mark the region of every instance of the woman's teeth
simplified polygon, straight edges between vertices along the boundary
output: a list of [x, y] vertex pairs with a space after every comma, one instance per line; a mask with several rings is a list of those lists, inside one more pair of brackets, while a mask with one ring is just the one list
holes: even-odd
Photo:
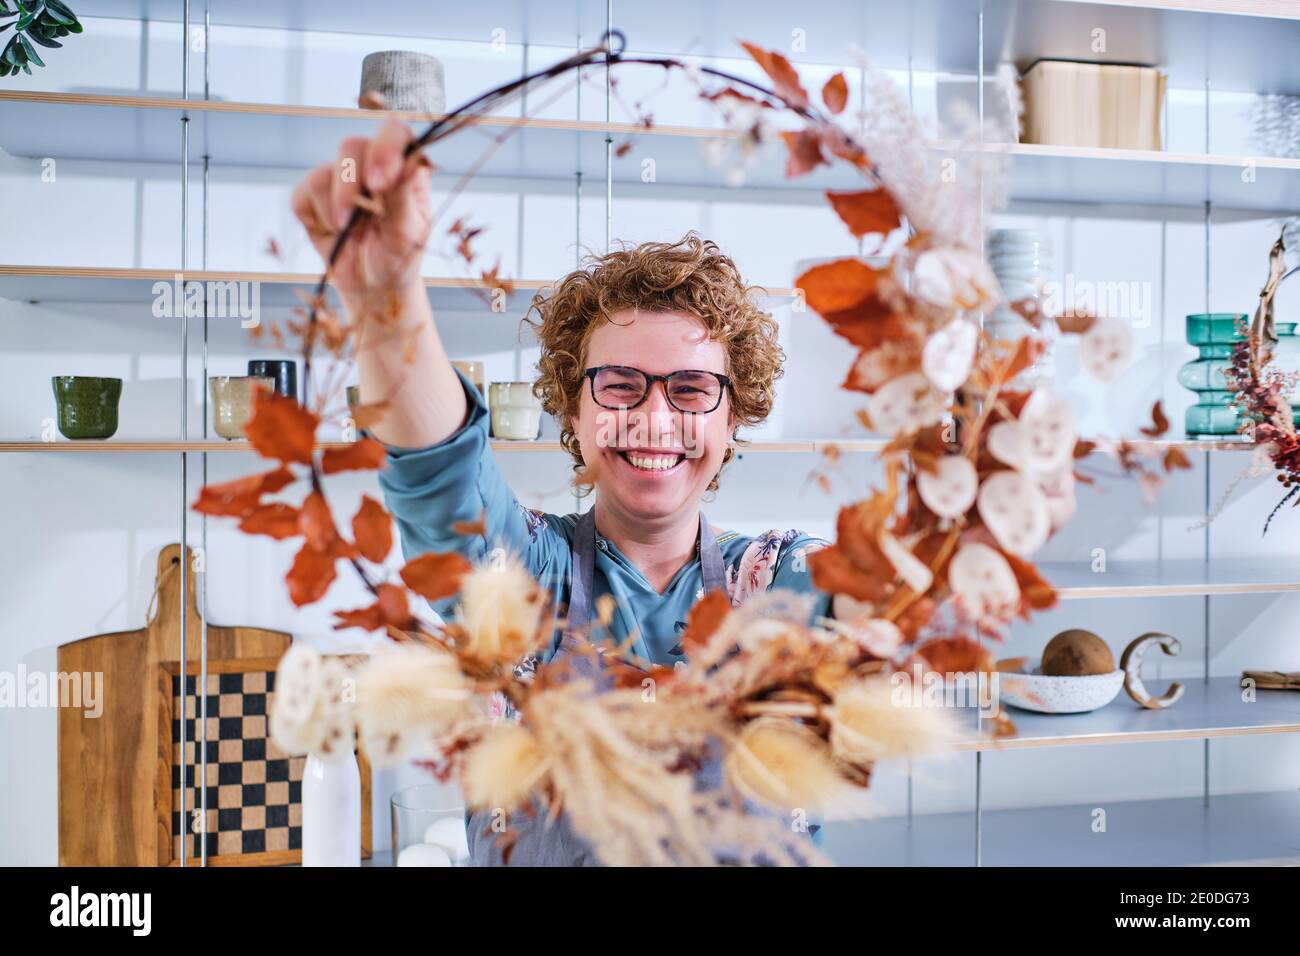
[[675, 466], [683, 459], [683, 455], [648, 455], [624, 452], [623, 457], [637, 469], [649, 471], [662, 471], [667, 470]]

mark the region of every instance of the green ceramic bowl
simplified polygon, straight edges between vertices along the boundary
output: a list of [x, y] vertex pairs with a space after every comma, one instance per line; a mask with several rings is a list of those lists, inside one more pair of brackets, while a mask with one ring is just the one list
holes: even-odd
[[68, 439], [106, 439], [115, 434], [118, 426], [118, 406], [122, 388], [122, 379], [79, 376], [56, 376], [51, 380], [57, 407], [58, 430]]

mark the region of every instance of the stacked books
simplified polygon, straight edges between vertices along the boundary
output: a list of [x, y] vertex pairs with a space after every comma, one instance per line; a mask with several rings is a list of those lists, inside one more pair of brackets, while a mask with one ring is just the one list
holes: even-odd
[[1162, 149], [1161, 120], [1166, 76], [1154, 67], [1039, 59], [1024, 74], [1021, 81], [1024, 112], [1022, 142], [1053, 145], [1154, 150]]

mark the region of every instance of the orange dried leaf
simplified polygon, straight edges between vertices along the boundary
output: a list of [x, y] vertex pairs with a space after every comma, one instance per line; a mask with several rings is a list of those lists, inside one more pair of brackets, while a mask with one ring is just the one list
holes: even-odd
[[388, 584], [381, 584], [376, 587], [377, 601], [368, 607], [335, 612], [336, 622], [333, 629], [338, 630], [350, 627], [359, 627], [371, 631], [392, 627], [402, 630], [407, 628], [411, 622], [408, 599], [405, 591], [396, 585]]
[[391, 517], [378, 502], [363, 494], [361, 505], [352, 521], [353, 538], [360, 554], [368, 560], [377, 563], [383, 562], [391, 550], [393, 542]]
[[487, 531], [487, 513], [485, 509], [475, 521], [457, 521], [452, 524], [452, 532], [461, 536], [472, 537], [485, 535]]
[[305, 546], [323, 552], [332, 552], [337, 539], [337, 532], [329, 506], [321, 493], [313, 491], [304, 501], [299, 512], [299, 532], [306, 537]]
[[431, 601], [439, 600], [459, 593], [461, 578], [471, 570], [471, 564], [457, 552], [442, 553], [426, 553], [408, 562], [400, 571], [401, 578], [412, 591]]
[[857, 258], [846, 258], [812, 267], [795, 279], [795, 286], [803, 292], [808, 306], [821, 315], [851, 308], [877, 292], [879, 285], [879, 272]]
[[1029, 619], [1029, 610], [1042, 611], [1055, 606], [1058, 600], [1056, 591], [1039, 573], [1035, 565], [1012, 554], [1002, 552], [1003, 557], [1011, 567], [1019, 585], [1021, 597], [1021, 613], [1024, 618]]
[[245, 428], [245, 432], [256, 451], [264, 457], [282, 461], [309, 464], [312, 459], [318, 417], [291, 398], [264, 389], [254, 389], [253, 413]]
[[328, 448], [321, 455], [321, 471], [326, 474], [352, 470], [377, 470], [383, 466], [387, 453], [383, 445], [369, 436], [365, 436], [341, 449], [337, 448]]
[[792, 179], [809, 173], [820, 165], [829, 165], [820, 150], [821, 139], [818, 134], [807, 129], [796, 132], [785, 131], [780, 134], [789, 151], [785, 173], [786, 177]]
[[826, 195], [832, 206], [854, 237], [859, 238], [871, 234], [887, 234], [901, 226], [901, 214], [894, 196], [884, 188], [849, 192], [828, 191]]
[[251, 534], [264, 534], [280, 540], [300, 535], [298, 508], [278, 502], [259, 506], [243, 518], [239, 526], [240, 531]]
[[847, 104], [848, 94], [848, 87], [843, 72], [838, 72], [827, 81], [822, 90], [822, 98], [829, 111], [833, 114], [838, 114], [842, 112]]
[[1161, 400], [1157, 400], [1152, 409], [1152, 424], [1139, 429], [1143, 435], [1153, 439], [1161, 437], [1169, 431], [1170, 423], [1162, 408]]
[[1087, 332], [1097, 320], [1094, 315], [1083, 313], [1075, 313], [1071, 311], [1056, 318], [1057, 325], [1062, 333], [1081, 335]]
[[951, 674], [993, 670], [993, 661], [989, 651], [972, 638], [962, 636], [932, 638], [917, 647], [912, 661], [920, 660], [929, 670], [945, 674]]
[[335, 557], [330, 553], [314, 548], [306, 542], [296, 555], [292, 566], [286, 577], [289, 589], [290, 598], [296, 606], [303, 606], [315, 602], [323, 597], [336, 576]]
[[688, 613], [687, 627], [681, 638], [681, 645], [689, 656], [692, 647], [703, 647], [717, 630], [731, 610], [730, 602], [724, 590], [714, 589], [698, 600]]
[[806, 107], [809, 102], [808, 95], [802, 86], [797, 72], [786, 58], [778, 52], [765, 50], [742, 40], [741, 45], [759, 65], [772, 81], [774, 91], [791, 106], [798, 108]]
[[1170, 447], [1166, 452], [1163, 459], [1163, 464], [1166, 472], [1170, 472], [1182, 469], [1191, 469], [1192, 465], [1185, 453], [1180, 449], [1176, 447]]
[[291, 470], [282, 466], [271, 471], [248, 476], [225, 483], [203, 487], [193, 507], [195, 511], [214, 516], [245, 517], [260, 505], [261, 496], [281, 490], [296, 479]]

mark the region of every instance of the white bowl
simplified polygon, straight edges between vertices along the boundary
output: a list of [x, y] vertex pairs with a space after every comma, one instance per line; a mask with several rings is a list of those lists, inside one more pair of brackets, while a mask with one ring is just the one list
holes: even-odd
[[999, 673], [999, 687], [1000, 701], [1025, 710], [1043, 713], [1062, 714], [1089, 712], [1105, 706], [1116, 697], [1124, 683], [1124, 671], [1118, 669], [1105, 674], [1081, 676], [1050, 676], [1039, 673], [1039, 662], [1033, 661], [1026, 665], [1026, 670], [1019, 673]]

